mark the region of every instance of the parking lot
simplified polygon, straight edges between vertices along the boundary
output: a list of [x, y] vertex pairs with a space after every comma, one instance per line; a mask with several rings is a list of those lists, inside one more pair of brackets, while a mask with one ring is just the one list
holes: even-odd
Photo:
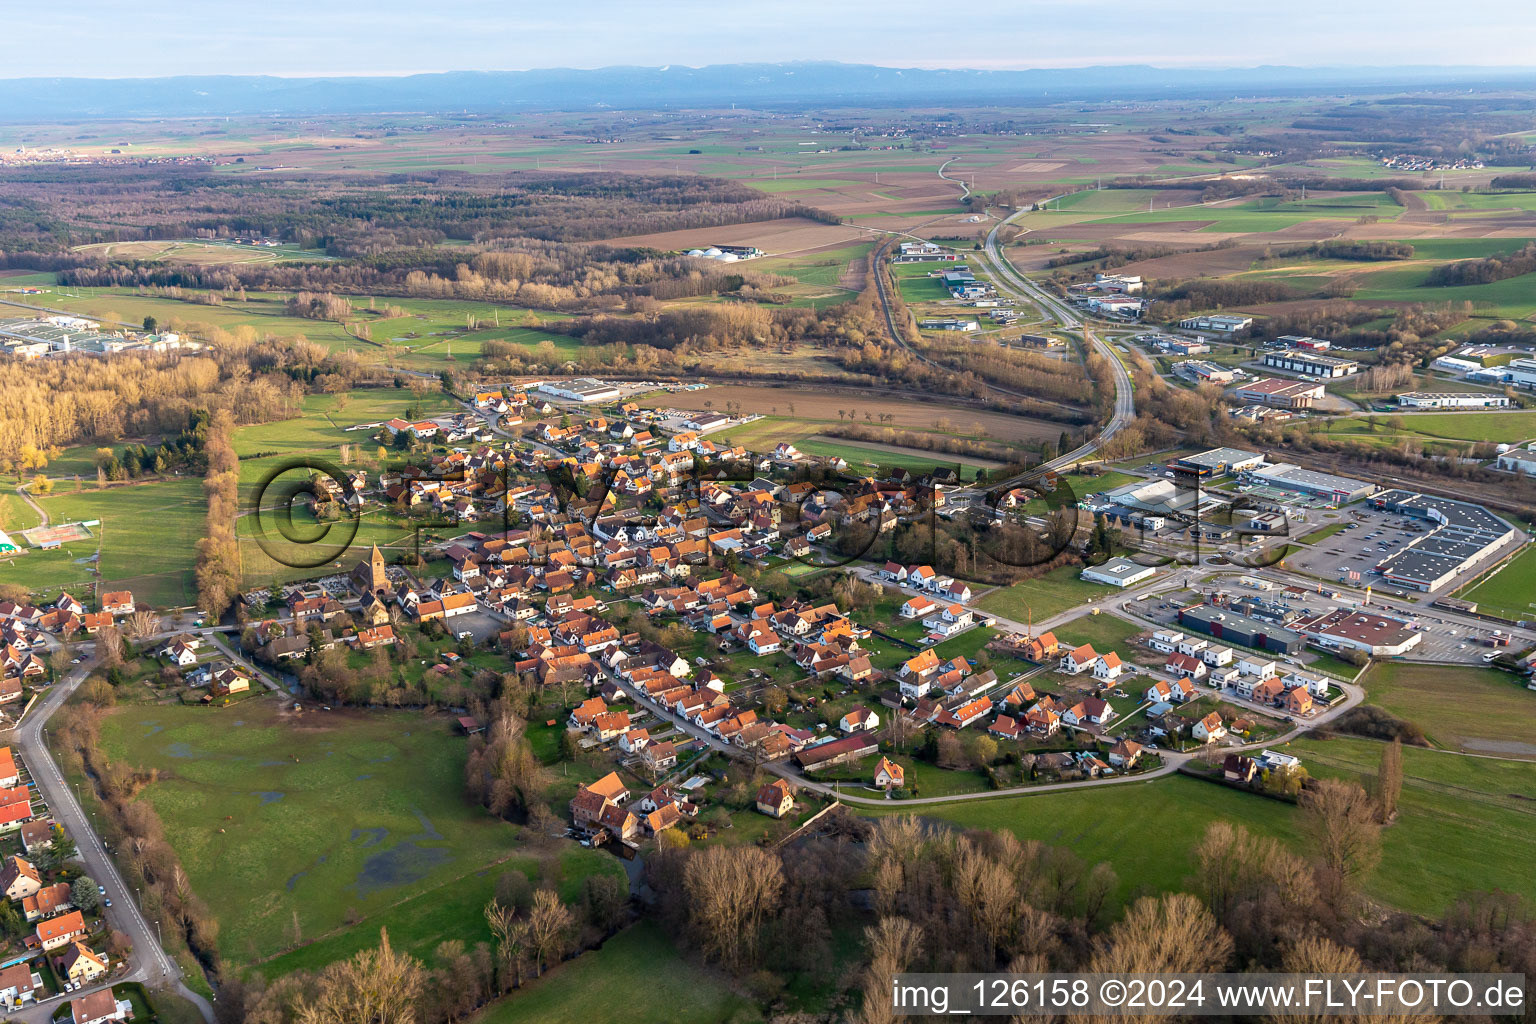
[[[1426, 524], [1395, 515], [1364, 508], [1350, 508], [1341, 513], [1346, 526], [1334, 534], [1298, 548], [1287, 560], [1288, 567], [1349, 588], [1371, 586], [1380, 592], [1419, 601], [1424, 595], [1388, 583], [1374, 572], [1374, 567], [1384, 558], [1402, 549], [1429, 528]], [[1359, 574], [1358, 580], [1350, 576], [1351, 571]]]

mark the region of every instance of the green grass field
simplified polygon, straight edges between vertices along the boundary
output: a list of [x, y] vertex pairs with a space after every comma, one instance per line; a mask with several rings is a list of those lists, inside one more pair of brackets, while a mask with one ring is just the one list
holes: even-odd
[[[1536, 852], [1536, 764], [1466, 757], [1409, 747], [1404, 749], [1404, 782], [1397, 820], [1383, 832], [1382, 859], [1366, 888], [1368, 893], [1389, 904], [1414, 912], [1436, 914], [1463, 893], [1498, 888], [1530, 899], [1536, 896], [1536, 874], [1528, 869]], [[1377, 771], [1382, 745], [1373, 741], [1336, 739], [1325, 741], [1302, 740], [1290, 745], [1312, 774], [1360, 779]]]
[[1139, 633], [1146, 632], [1146, 627], [1105, 614], [1081, 616], [1057, 628], [1053, 631], [1063, 643], [1073, 644], [1090, 643], [1100, 652], [1116, 651], [1124, 658], [1128, 659], [1138, 652], [1130, 647], [1130, 640]]
[[[924, 807], [922, 816], [972, 828], [1004, 828], [1024, 838], [1069, 847], [1089, 862], [1108, 861], [1118, 874], [1117, 903], [1145, 892], [1190, 888], [1194, 881], [1191, 853], [1209, 824], [1220, 819], [1242, 825], [1257, 835], [1276, 837], [1301, 852], [1296, 810], [1292, 806], [1176, 774], [1171, 777], [1079, 791]], [[1536, 879], [1527, 868], [1536, 849], [1536, 835], [1526, 803], [1536, 792], [1536, 767], [1517, 762], [1496, 762], [1410, 749], [1405, 750], [1406, 782], [1399, 821], [1384, 833], [1382, 863], [1365, 884], [1367, 894], [1392, 906], [1418, 913], [1437, 914], [1465, 891], [1495, 888], [1536, 896]], [[1375, 770], [1380, 745], [1364, 741], [1300, 741], [1290, 746], [1317, 775], [1337, 774], [1343, 769], [1322, 765], [1314, 754]]]
[[1487, 284], [1431, 287], [1424, 284], [1431, 267], [1421, 265], [1377, 271], [1357, 278], [1360, 286], [1353, 297], [1357, 302], [1392, 301], [1436, 304], [1470, 302], [1478, 312], [1504, 317], [1519, 319], [1536, 313], [1536, 274], [1529, 274]]
[[[889, 450], [873, 443], [864, 444], [840, 440], [808, 440], [794, 442], [796, 447], [806, 454], [823, 457], [839, 457], [848, 462], [851, 469], [872, 472], [878, 467], [899, 466], [920, 473], [939, 468], [970, 467], [992, 467], [999, 464], [995, 461], [943, 454], [925, 455], [906, 450]], [[965, 471], [965, 477], [970, 478], [973, 474]]]
[[1366, 690], [1368, 702], [1418, 725], [1434, 744], [1448, 749], [1536, 758], [1536, 694], [1525, 688], [1523, 679], [1496, 669], [1423, 665], [1400, 662], [1379, 662], [1359, 680]]
[[[1411, 435], [1431, 440], [1456, 440], [1472, 442], [1512, 442], [1536, 436], [1536, 410], [1501, 412], [1423, 413], [1381, 414], [1376, 417], [1376, 428], [1373, 432], [1367, 417], [1338, 418], [1328, 421], [1324, 432], [1330, 435], [1354, 434], [1394, 438]], [[1401, 429], [1391, 426], [1388, 421], [1400, 415], [1402, 423]]]
[[471, 1018], [472, 1024], [591, 1024], [595, 1007], [624, 1007], [623, 1019], [634, 1024], [743, 1024], [762, 1019], [749, 1000], [733, 991], [728, 981], [716, 973], [686, 960], [658, 925], [642, 921], [608, 940], [601, 948], [552, 969], [542, 977]]
[[1478, 602], [1481, 611], [1516, 619], [1536, 619], [1536, 545], [1530, 545], [1491, 576], [1458, 594], [1461, 598]]
[[[387, 924], [398, 941], [425, 951], [441, 936], [482, 938], [477, 900], [499, 872], [498, 861], [529, 871], [534, 861], [514, 845], [512, 828], [462, 799], [463, 739], [452, 734], [448, 717], [414, 713], [316, 712], [297, 720], [282, 712], [277, 698], [245, 702], [227, 711], [171, 706], [118, 707], [102, 723], [102, 749], [113, 761], [162, 773], [140, 796], [153, 804], [199, 895], [220, 918], [220, 952], [235, 965], [246, 965], [288, 950], [295, 913], [304, 939], [320, 941], [289, 954], [283, 963], [308, 967], [377, 941], [378, 926]], [[563, 888], [575, 885], [586, 871], [619, 869], [607, 855], [579, 858], [571, 862], [561, 857], [549, 875]]]
[[131, 588], [138, 599], [167, 607], [193, 603], [195, 597], [191, 572], [196, 556], [196, 541], [203, 536], [206, 505], [200, 480], [176, 479], [96, 491], [93, 482], [80, 491], [58, 492], [38, 499], [54, 523], [101, 520], [92, 538], [52, 551], [32, 551], [16, 561], [15, 581], [40, 590], [80, 585], [91, 580], [90, 564], [80, 561], [94, 555], [101, 544], [100, 582]]
[[1120, 591], [1114, 587], [1079, 580], [1080, 567], [1064, 566], [1035, 579], [996, 589], [975, 602], [980, 609], [1023, 623], [1031, 620], [1038, 622], [1078, 606], [1101, 600]]

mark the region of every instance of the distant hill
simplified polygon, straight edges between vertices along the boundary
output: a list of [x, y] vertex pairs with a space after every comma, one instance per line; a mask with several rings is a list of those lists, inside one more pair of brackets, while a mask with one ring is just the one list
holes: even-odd
[[1143, 65], [1009, 71], [899, 69], [828, 61], [654, 68], [551, 69], [516, 72], [454, 72], [393, 77], [290, 78], [263, 76], [197, 76], [131, 79], [41, 78], [0, 80], [0, 119], [11, 121], [105, 117], [336, 114], [398, 111], [491, 113], [524, 110], [643, 109], [740, 105], [749, 107], [913, 104], [955, 102], [1014, 102], [1069, 99], [1217, 97], [1335, 90], [1352, 92], [1432, 87], [1497, 88], [1536, 84], [1533, 70], [1453, 67], [1331, 68], [1266, 67], [1218, 70], [1162, 69]]

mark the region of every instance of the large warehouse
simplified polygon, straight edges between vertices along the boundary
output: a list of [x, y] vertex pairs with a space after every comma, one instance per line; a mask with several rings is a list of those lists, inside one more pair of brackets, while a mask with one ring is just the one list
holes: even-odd
[[1414, 647], [1423, 639], [1423, 634], [1409, 626], [1407, 622], [1372, 609], [1340, 608], [1293, 623], [1296, 629], [1326, 647], [1356, 649], [1376, 657], [1397, 657]]
[[1242, 476], [1245, 483], [1253, 484], [1298, 492], [1342, 504], [1368, 496], [1376, 490], [1375, 485], [1365, 481], [1304, 469], [1292, 464], [1281, 463], [1245, 471]]
[[1324, 397], [1325, 391], [1324, 385], [1279, 378], [1263, 378], [1232, 388], [1229, 393], [1232, 398], [1240, 402], [1255, 403], [1277, 407], [1305, 409]]
[[1261, 453], [1226, 447], [1222, 447], [1174, 460], [1168, 468], [1202, 478], [1236, 474], [1262, 465], [1265, 459]]
[[563, 381], [552, 381], [543, 383], [538, 390], [548, 395], [564, 400], [585, 403], [610, 401], [621, 397], [620, 389], [609, 383], [590, 377]]
[[1293, 653], [1303, 648], [1305, 638], [1290, 630], [1222, 607], [1203, 604], [1179, 609], [1178, 622], [1184, 627], [1237, 645], [1284, 655]]
[[1408, 408], [1501, 408], [1509, 406], [1511, 400], [1507, 396], [1476, 392], [1458, 393], [1418, 392], [1409, 392], [1397, 395], [1396, 400], [1399, 405]]
[[1313, 352], [1292, 349], [1267, 353], [1263, 361], [1265, 366], [1320, 378], [1341, 378], [1358, 372], [1360, 366], [1356, 361], [1317, 354]]
[[1418, 493], [1403, 489], [1393, 489], [1374, 496], [1370, 503], [1380, 509], [1434, 523], [1435, 527], [1377, 564], [1376, 571], [1385, 578], [1401, 585], [1427, 592], [1439, 589], [1493, 554], [1509, 541], [1521, 535], [1517, 529], [1482, 506]]

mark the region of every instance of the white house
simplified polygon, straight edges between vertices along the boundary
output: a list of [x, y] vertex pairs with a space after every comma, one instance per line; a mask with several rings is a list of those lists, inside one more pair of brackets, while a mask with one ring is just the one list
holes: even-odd
[[923, 626], [932, 633], [949, 636], [969, 628], [973, 623], [971, 611], [958, 604], [950, 604], [938, 613], [923, 620]]
[[1274, 661], [1250, 658], [1243, 658], [1238, 663], [1239, 671], [1245, 676], [1253, 676], [1260, 680], [1272, 678], [1277, 674], [1278, 668]]
[[1096, 680], [1111, 681], [1118, 678], [1126, 668], [1116, 652], [1110, 652], [1098, 657], [1093, 666], [1093, 675]]
[[1196, 740], [1206, 743], [1218, 742], [1228, 734], [1219, 713], [1213, 711], [1196, 723], [1192, 730], [1192, 735]]
[[1190, 656], [1199, 657], [1202, 651], [1210, 645], [1208, 640], [1194, 637], [1186, 637], [1177, 643], [1177, 651], [1181, 654]]
[[1175, 653], [1170, 656], [1165, 664], [1165, 670], [1176, 677], [1199, 680], [1207, 675], [1207, 667], [1203, 661], [1189, 654]]
[[846, 734], [851, 734], [864, 731], [876, 731], [880, 725], [880, 716], [874, 711], [860, 706], [851, 711], [840, 720], [839, 725], [840, 731]]
[[929, 613], [936, 607], [936, 603], [928, 597], [918, 595], [911, 598], [903, 604], [899, 612], [902, 617], [908, 619], [919, 618]]
[[1173, 631], [1156, 631], [1153, 635], [1148, 644], [1152, 649], [1163, 653], [1172, 653], [1177, 649], [1177, 645], [1186, 638], [1184, 633]]
[[1209, 666], [1215, 668], [1229, 665], [1234, 657], [1231, 648], [1218, 645], [1208, 645], [1200, 653], [1201, 659]]
[[1060, 660], [1060, 670], [1075, 675], [1094, 668], [1100, 657], [1090, 644], [1084, 644], [1070, 652], [1063, 654]]

